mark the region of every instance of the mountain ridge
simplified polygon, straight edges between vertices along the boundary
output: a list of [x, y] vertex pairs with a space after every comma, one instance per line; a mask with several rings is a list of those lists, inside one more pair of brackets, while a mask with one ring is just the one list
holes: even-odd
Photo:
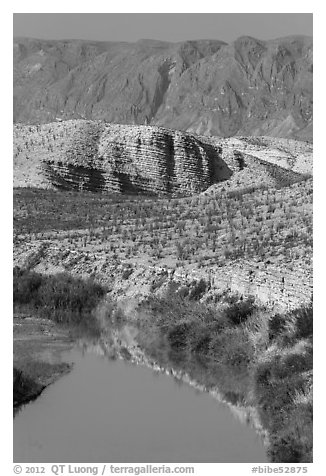
[[243, 36], [228, 44], [218, 40], [194, 40], [175, 43], [144, 39], [134, 43], [78, 40], [47, 40], [16, 38], [14, 60], [14, 122], [29, 123], [47, 123], [57, 120], [77, 119], [104, 120], [112, 123], [157, 125], [200, 134], [227, 137], [235, 135], [266, 135], [312, 140], [312, 38], [304, 36], [291, 36], [279, 39], [263, 41], [247, 36]]

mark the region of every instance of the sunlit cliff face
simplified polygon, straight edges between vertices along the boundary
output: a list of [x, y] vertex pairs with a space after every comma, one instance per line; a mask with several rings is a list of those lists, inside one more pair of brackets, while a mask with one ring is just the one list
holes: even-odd
[[157, 127], [145, 126], [135, 126], [107, 124], [100, 121], [68, 121], [64, 123], [56, 123], [40, 126], [20, 126], [15, 129], [15, 140], [16, 150], [15, 154], [17, 177], [22, 169], [26, 169], [25, 177], [31, 184], [35, 184], [32, 163], [45, 184], [43, 185], [69, 190], [100, 191], [126, 193], [138, 193], [154, 195], [177, 194], [189, 194], [204, 191], [212, 184], [229, 178], [233, 173], [222, 159], [220, 147], [204, 143], [193, 135]]

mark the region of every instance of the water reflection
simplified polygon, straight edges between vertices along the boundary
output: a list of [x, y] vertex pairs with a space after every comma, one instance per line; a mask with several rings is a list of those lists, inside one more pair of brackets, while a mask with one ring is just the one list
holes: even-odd
[[156, 373], [150, 369], [121, 360], [114, 360], [114, 353], [108, 353], [104, 347], [95, 342], [86, 344], [68, 354], [67, 359], [74, 362], [73, 370], [50, 387], [34, 402], [28, 405], [17, 414], [14, 423], [14, 462], [21, 462], [130, 462], [134, 463], [145, 462], [267, 462], [262, 442], [253, 429], [242, 423], [232, 414], [227, 406], [218, 403], [206, 393], [199, 392], [169, 376]]

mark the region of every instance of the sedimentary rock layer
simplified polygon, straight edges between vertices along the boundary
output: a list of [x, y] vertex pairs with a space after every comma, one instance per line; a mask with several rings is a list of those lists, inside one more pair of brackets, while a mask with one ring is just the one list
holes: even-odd
[[14, 180], [16, 187], [25, 185], [106, 192], [139, 193], [160, 195], [165, 194], [190, 194], [205, 190], [212, 184], [229, 178], [233, 173], [222, 159], [220, 147], [203, 143], [193, 135], [158, 127], [144, 126], [132, 126], [109, 124], [99, 121], [80, 121], [61, 122], [39, 126], [28, 126], [16, 125], [14, 131], [14, 167], [15, 173]]

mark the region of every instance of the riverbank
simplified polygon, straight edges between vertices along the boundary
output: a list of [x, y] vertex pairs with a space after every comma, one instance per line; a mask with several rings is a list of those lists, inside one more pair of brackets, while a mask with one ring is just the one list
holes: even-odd
[[[164, 372], [195, 387], [199, 390], [211, 393], [214, 397], [229, 404], [230, 408], [251, 424], [264, 439], [271, 462], [312, 462], [312, 304], [284, 314], [276, 314], [266, 309], [256, 306], [253, 300], [235, 300], [214, 307], [178, 297], [172, 293], [164, 298], [153, 298], [132, 311], [127, 304], [127, 317], [120, 309], [113, 325], [119, 327], [115, 334], [115, 345], [122, 358], [131, 358], [134, 362], [146, 365], [160, 372]], [[126, 329], [131, 325], [134, 332], [132, 336]]]
[[[33, 306], [39, 314], [45, 312], [53, 319], [53, 323], [64, 323], [70, 329], [79, 329], [81, 335], [87, 336], [90, 330], [95, 340], [104, 344], [107, 355], [114, 356], [115, 352], [125, 359], [134, 359], [135, 363], [144, 364], [160, 372], [164, 372], [195, 387], [200, 391], [209, 392], [217, 399], [228, 403], [231, 409], [253, 425], [258, 433], [264, 437], [271, 462], [312, 462], [312, 304], [286, 313], [280, 314], [255, 302], [254, 298], [228, 294], [218, 295], [212, 303], [203, 302], [201, 287], [197, 286], [190, 293], [171, 285], [159, 296], [151, 295], [141, 301], [134, 299], [115, 303], [102, 287], [90, 280], [83, 281], [64, 274], [53, 276], [45, 276], [31, 272], [17, 270], [14, 282], [14, 301], [16, 305]], [[33, 368], [31, 358], [26, 368]], [[80, 304], [76, 313], [76, 302]]]
[[156, 372], [142, 365], [136, 365], [123, 358], [110, 359], [106, 357], [98, 342], [84, 339], [66, 357], [74, 363], [72, 371], [49, 388], [42, 397], [23, 409], [14, 421], [14, 459], [15, 463], [37, 461], [41, 463], [51, 461], [86, 463], [104, 463], [110, 461], [117, 463], [154, 463], [158, 461], [162, 463], [255, 463], [262, 464], [268, 462], [263, 443], [252, 428], [239, 420], [230, 410], [228, 406], [215, 400], [207, 393], [201, 392], [165, 374]]
[[48, 276], [15, 267], [13, 278], [14, 326], [14, 340], [14, 408], [18, 408], [22, 404], [36, 397], [50, 384], [69, 371], [70, 365], [62, 360], [62, 353], [72, 348], [76, 338], [80, 335], [99, 335], [99, 327], [94, 311], [98, 303], [106, 293], [106, 289], [91, 280], [85, 280], [74, 278], [66, 273]]
[[257, 410], [252, 406], [245, 406], [237, 404], [232, 404], [225, 396], [218, 387], [210, 387], [200, 383], [196, 380], [185, 370], [179, 369], [167, 365], [162, 365], [157, 361], [149, 357], [137, 342], [137, 336], [138, 332], [132, 324], [128, 324], [120, 330], [115, 330], [110, 333], [110, 338], [101, 340], [101, 346], [105, 355], [123, 360], [129, 361], [135, 365], [141, 365], [151, 369], [158, 374], [164, 374], [176, 380], [192, 387], [196, 390], [203, 393], [207, 393], [220, 403], [227, 405], [232, 413], [244, 424], [249, 424], [258, 434], [263, 440], [265, 447], [269, 446], [268, 434], [261, 424], [259, 418]]
[[70, 371], [71, 365], [62, 360], [62, 354], [72, 348], [74, 343], [69, 334], [69, 330], [59, 327], [51, 321], [47, 319], [37, 318], [30, 315], [22, 314], [15, 314], [13, 322], [13, 363], [14, 367], [13, 398], [14, 413], [18, 410], [20, 406], [38, 397], [45, 388]]

